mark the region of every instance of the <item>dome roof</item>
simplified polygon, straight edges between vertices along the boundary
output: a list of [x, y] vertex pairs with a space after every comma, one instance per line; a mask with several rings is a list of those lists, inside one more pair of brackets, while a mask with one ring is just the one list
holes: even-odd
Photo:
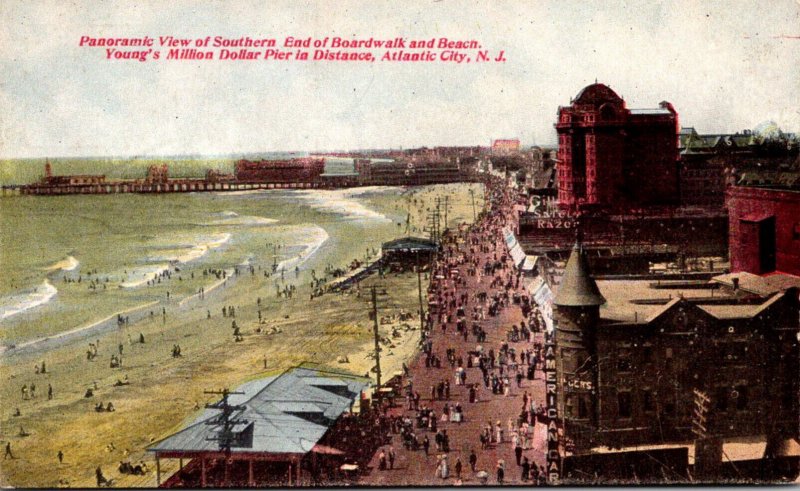
[[577, 95], [573, 102], [576, 104], [588, 104], [596, 106], [609, 102], [614, 103], [621, 104], [623, 101], [612, 89], [605, 85], [600, 83], [596, 83], [583, 88]]

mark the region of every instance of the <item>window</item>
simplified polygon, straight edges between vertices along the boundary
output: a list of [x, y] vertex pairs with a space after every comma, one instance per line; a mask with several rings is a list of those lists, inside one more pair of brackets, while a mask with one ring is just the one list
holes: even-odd
[[781, 396], [781, 405], [784, 410], [788, 410], [792, 409], [798, 397], [796, 392], [793, 388], [791, 383], [787, 382], [782, 385]]
[[717, 387], [715, 398], [716, 402], [716, 409], [720, 411], [727, 411], [729, 391], [727, 387]]
[[648, 363], [653, 361], [653, 350], [652, 346], [644, 346], [642, 352], [642, 357], [645, 363]]
[[618, 392], [618, 414], [620, 418], [631, 418], [631, 393], [627, 391], [623, 392]]
[[626, 349], [620, 349], [617, 355], [617, 368], [618, 372], [629, 372], [632, 370], [631, 355], [630, 350]]
[[589, 417], [588, 405], [587, 403], [586, 396], [580, 396], [578, 399], [578, 418], [585, 419]]
[[642, 394], [642, 402], [643, 410], [648, 412], [650, 411], [654, 411], [654, 403], [651, 390], [644, 390]]
[[736, 387], [735, 392], [731, 395], [736, 395], [736, 404], [737, 410], [747, 410], [748, 400], [747, 387], [741, 385]]
[[665, 353], [665, 358], [668, 359], [672, 359], [673, 355], [673, 350], [671, 347], [667, 347]]
[[728, 343], [723, 347], [723, 363], [729, 364], [744, 363], [745, 361], [747, 350], [747, 344], [743, 342], [734, 342]]

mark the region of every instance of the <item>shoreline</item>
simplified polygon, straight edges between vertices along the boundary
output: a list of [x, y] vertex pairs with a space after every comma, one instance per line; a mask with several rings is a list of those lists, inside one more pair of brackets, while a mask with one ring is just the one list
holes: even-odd
[[[115, 479], [116, 487], [155, 487], [154, 460], [144, 449], [152, 442], [180, 429], [185, 421], [211, 400], [204, 390], [223, 387], [233, 388], [270, 370], [279, 370], [308, 361], [364, 375], [375, 365], [368, 297], [350, 291], [308, 299], [312, 288], [306, 278], [310, 267], [319, 272], [329, 263], [339, 266], [364, 255], [359, 243], [349, 236], [331, 232], [328, 241], [285, 258], [305, 270], [298, 281], [287, 266], [285, 283], [297, 286], [293, 297], [275, 297], [275, 280], [280, 281], [280, 271], [261, 270], [253, 276], [239, 260], [239, 276], [226, 269], [227, 279], [215, 279], [204, 289], [211, 314], [209, 319], [196, 290], [169, 303], [165, 323], [159, 314], [153, 322], [144, 318], [134, 329], [134, 317], [124, 329], [98, 329], [99, 357], [94, 361], [86, 360], [86, 346], [72, 340], [46, 343], [54, 348], [41, 358], [47, 363], [47, 374], [34, 374], [34, 364], [41, 360], [20, 354], [0, 356], [0, 377], [7, 408], [1, 416], [3, 434], [20, 458], [3, 462], [0, 485], [23, 487], [55, 487], [62, 478], [72, 487], [94, 487], [94, 471], [99, 465], [107, 477]], [[417, 320], [398, 321], [400, 311], [414, 314], [418, 308], [417, 275], [392, 274], [381, 280], [374, 273], [362, 280], [362, 290], [376, 281], [390, 293], [379, 298], [379, 316], [395, 322], [381, 322], [380, 334], [395, 346], [381, 343], [382, 382], [389, 379], [418, 354], [420, 333]], [[404, 215], [412, 200], [418, 200], [412, 210], [415, 225], [424, 223], [424, 209], [437, 195], [459, 193], [461, 201], [451, 213], [451, 224], [473, 217], [466, 188], [425, 188], [419, 193], [374, 198], [368, 205], [387, 215]], [[152, 470], [144, 476], [122, 475], [116, 471], [120, 461], [138, 462], [143, 459]], [[33, 381], [38, 387], [37, 398], [21, 399], [20, 387]], [[99, 414], [92, 409], [99, 402], [113, 401], [116, 411], [112, 414]], [[118, 353], [124, 347], [124, 366], [109, 368], [109, 357]], [[145, 345], [126, 337], [131, 328], [144, 333]], [[63, 465], [51, 465], [52, 457], [62, 448], [65, 454]], [[237, 342], [232, 334], [233, 321], [240, 327], [242, 339]], [[235, 317], [222, 315], [220, 307], [235, 307]], [[179, 344], [182, 350], [181, 357], [171, 356], [171, 348]], [[23, 438], [15, 436], [21, 425], [31, 436]], [[104, 326], [116, 326], [116, 314], [112, 314]], [[95, 387], [92, 399], [83, 397], [88, 387]], [[51, 383], [55, 393], [51, 401], [45, 394]], [[236, 278], [235, 287], [222, 287], [230, 278]], [[114, 385], [126, 375], [131, 385]], [[267, 261], [255, 248], [249, 252]], [[16, 418], [12, 413], [16, 406], [22, 413]], [[337, 362], [344, 355], [349, 363]], [[111, 441], [117, 449], [107, 450]], [[359, 230], [371, 230], [369, 223]], [[404, 233], [397, 227], [395, 237]], [[151, 306], [144, 307], [145, 318]], [[401, 336], [391, 335], [396, 328]], [[375, 373], [369, 372], [374, 385]]]

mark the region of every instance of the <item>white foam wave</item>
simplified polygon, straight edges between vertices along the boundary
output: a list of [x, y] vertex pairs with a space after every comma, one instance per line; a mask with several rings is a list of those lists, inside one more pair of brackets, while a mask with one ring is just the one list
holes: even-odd
[[195, 244], [183, 245], [173, 245], [161, 248], [164, 254], [147, 258], [146, 261], [156, 263], [133, 269], [119, 286], [123, 288], [137, 288], [156, 278], [165, 271], [169, 270], [172, 265], [183, 264], [202, 258], [210, 251], [226, 244], [231, 238], [231, 233], [220, 233], [198, 238], [199, 242]]
[[0, 300], [0, 320], [2, 320], [20, 313], [29, 310], [47, 303], [57, 294], [57, 289], [46, 280], [42, 284], [31, 291], [24, 291], [10, 295]]
[[322, 228], [318, 226], [311, 226], [309, 227], [304, 227], [292, 238], [299, 239], [299, 245], [304, 246], [304, 250], [296, 256], [287, 259], [278, 263], [277, 270], [284, 270], [288, 271], [301, 265], [310, 259], [329, 238], [328, 233]]
[[215, 215], [222, 217], [223, 218], [203, 225], [208, 226], [264, 226], [271, 225], [279, 221], [278, 220], [259, 216], [241, 216], [237, 213], [232, 211], [226, 211]]
[[134, 288], [142, 286], [148, 282], [157, 278], [160, 274], [169, 269], [169, 264], [158, 264], [150, 266], [138, 268], [134, 268], [127, 276], [124, 282], [120, 283], [120, 287], [125, 288]]
[[68, 271], [72, 271], [76, 269], [80, 263], [77, 259], [72, 256], [67, 256], [66, 258], [51, 265], [44, 270], [49, 271], [53, 271], [57, 270]]
[[385, 188], [375, 187], [371, 188], [331, 190], [304, 190], [296, 192], [296, 196], [303, 200], [311, 207], [319, 211], [339, 214], [353, 220], [366, 220], [390, 222], [391, 220], [384, 215], [369, 208], [355, 198]]

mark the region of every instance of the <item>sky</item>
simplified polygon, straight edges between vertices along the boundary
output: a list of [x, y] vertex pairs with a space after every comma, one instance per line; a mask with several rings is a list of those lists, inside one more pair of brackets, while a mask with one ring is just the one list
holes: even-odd
[[[583, 87], [597, 80], [610, 86], [625, 99], [629, 108], [649, 108], [665, 100], [675, 105], [682, 125], [695, 127], [700, 133], [736, 132], [771, 119], [786, 131], [800, 131], [800, 0], [740, 1], [459, 1], [450, 0], [412, 1], [172, 1], [108, 2], [69, 0], [3, 0], [0, 4], [0, 158], [104, 156], [221, 155], [236, 153], [300, 150], [309, 151], [447, 145], [487, 145], [495, 138], [520, 138], [523, 144], [551, 144], [556, 141], [553, 126], [559, 105], [567, 105]], [[272, 38], [340, 37], [350, 39], [387, 38], [476, 40], [494, 56], [503, 50], [507, 61], [501, 63], [275, 62], [106, 60], [103, 49], [79, 47], [80, 36], [103, 37], [168, 36], [195, 38], [210, 36]]]

